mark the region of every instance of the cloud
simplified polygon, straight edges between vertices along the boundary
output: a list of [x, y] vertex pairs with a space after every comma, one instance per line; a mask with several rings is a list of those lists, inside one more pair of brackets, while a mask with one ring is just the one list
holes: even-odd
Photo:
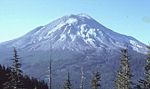
[[150, 17], [146, 16], [145, 15], [142, 19], [142, 21], [146, 23], [150, 23]]

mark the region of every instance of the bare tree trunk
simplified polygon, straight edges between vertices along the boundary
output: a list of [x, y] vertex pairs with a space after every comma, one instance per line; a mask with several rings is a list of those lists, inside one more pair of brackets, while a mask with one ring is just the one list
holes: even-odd
[[50, 58], [49, 67], [49, 89], [52, 89], [52, 62]]
[[80, 89], [84, 89], [83, 88], [84, 84], [83, 86], [84, 76], [83, 67], [81, 67], [81, 71], [80, 84]]
[[50, 40], [50, 54], [49, 67], [49, 89], [52, 89], [52, 44]]

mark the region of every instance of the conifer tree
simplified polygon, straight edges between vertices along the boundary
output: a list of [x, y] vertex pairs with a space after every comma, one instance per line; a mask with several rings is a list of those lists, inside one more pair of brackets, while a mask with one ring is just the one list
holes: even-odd
[[131, 82], [132, 84], [131, 79], [132, 76], [129, 64], [129, 59], [127, 49], [122, 49], [121, 52], [122, 54], [121, 59], [121, 63], [120, 68], [118, 72], [117, 77], [115, 83], [116, 81], [116, 89], [131, 89]]
[[71, 89], [72, 84], [71, 86], [70, 75], [70, 73], [68, 71], [68, 75], [67, 80], [64, 81], [64, 89]]
[[145, 76], [144, 80], [140, 80], [139, 83], [140, 81], [140, 88], [143, 89], [150, 89], [150, 46], [146, 47], [148, 48], [147, 58], [146, 62], [145, 71]]
[[92, 85], [92, 89], [99, 89], [101, 85], [100, 86], [101, 76], [99, 72], [95, 72], [93, 75], [92, 82], [91, 80]]
[[20, 59], [17, 51], [14, 47], [14, 55], [12, 60], [13, 62], [12, 66], [10, 68], [11, 70], [9, 80], [8, 82], [4, 83], [4, 87], [5, 85], [4, 89], [23, 89], [23, 85], [21, 80], [20, 79], [22, 72], [21, 68], [20, 70], [21, 66], [21, 62], [20, 64], [19, 59]]

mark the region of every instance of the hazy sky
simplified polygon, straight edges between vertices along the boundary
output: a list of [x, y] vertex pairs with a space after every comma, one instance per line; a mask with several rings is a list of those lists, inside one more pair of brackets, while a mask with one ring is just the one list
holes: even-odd
[[140, 41], [141, 41], [147, 44], [150, 40], [150, 0], [0, 0], [0, 42], [6, 41], [21, 36], [30, 31], [36, 27], [42, 25], [44, 25], [56, 19], [65, 15], [74, 14], [85, 13], [89, 15], [95, 19], [103, 25], [113, 30], [114, 31], [134, 37]]

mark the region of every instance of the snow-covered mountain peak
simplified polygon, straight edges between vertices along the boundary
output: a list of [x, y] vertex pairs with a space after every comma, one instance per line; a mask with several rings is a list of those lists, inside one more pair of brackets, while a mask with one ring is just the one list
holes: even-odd
[[[64, 49], [77, 50], [82, 50], [94, 48], [102, 48], [115, 49], [119, 49], [124, 47], [127, 45], [135, 50], [139, 52], [144, 51], [145, 45], [132, 37], [126, 36], [115, 32], [105, 27], [89, 16], [85, 14], [79, 14], [77, 15], [70, 15], [64, 16], [44, 26], [41, 26], [36, 28], [22, 37], [15, 40], [12, 40], [11, 43], [12, 46], [16, 46], [21, 48], [25, 48], [28, 47], [31, 49], [47, 49], [47, 45], [46, 44], [52, 43], [53, 45], [53, 47], [60, 49], [60, 48]], [[3, 44], [6, 44], [11, 42], [7, 42]]]
[[67, 15], [60, 18], [56, 20], [55, 20], [52, 22], [44, 26], [44, 27], [49, 28], [51, 28], [49, 29], [50, 31], [52, 27], [53, 28], [54, 28], [58, 29], [64, 26], [79, 25], [84, 24], [86, 24], [84, 23], [89, 24], [89, 22], [93, 22], [93, 19], [89, 16], [85, 14], [80, 14], [76, 15], [70, 14], [72, 15]]
[[[55, 80], [53, 84], [60, 85], [64, 82], [59, 80], [64, 80], [64, 75], [70, 70], [73, 75], [72, 79], [78, 82], [79, 80], [80, 72], [78, 75], [77, 71], [80, 71], [80, 67], [83, 66], [86, 73], [85, 77], [87, 78], [87, 81], [90, 81], [91, 74], [94, 70], [91, 69], [99, 69], [103, 76], [104, 81], [102, 81], [102, 89], [113, 89], [112, 84], [114, 84], [113, 80], [116, 74], [115, 74], [119, 67], [120, 59], [120, 53], [119, 53], [121, 48], [129, 48], [129, 55], [130, 63], [135, 65], [132, 66], [133, 73], [139, 75], [133, 79], [139, 80], [143, 74], [143, 70], [145, 62], [145, 58], [144, 54], [146, 53], [146, 45], [140, 42], [132, 37], [120, 34], [113, 31], [105, 27], [101, 24], [89, 16], [85, 14], [80, 14], [76, 15], [70, 15], [64, 16], [46, 25], [37, 27], [30, 32], [20, 38], [16, 39], [6, 42], [0, 44], [0, 52], [1, 58], [0, 63], [3, 63], [4, 65], [9, 62], [12, 55], [12, 47], [16, 47], [21, 57], [21, 62], [22, 62], [25, 73], [28, 73], [39, 78], [39, 75], [44, 75], [47, 68], [50, 56], [54, 62], [53, 66], [55, 74]], [[46, 75], [41, 77], [43, 77], [43, 79], [47, 79]], [[55, 89], [60, 89], [59, 85], [57, 88]], [[76, 85], [80, 85], [77, 82]], [[88, 82], [87, 85], [91, 85]], [[85, 89], [89, 89], [86, 86]]]

